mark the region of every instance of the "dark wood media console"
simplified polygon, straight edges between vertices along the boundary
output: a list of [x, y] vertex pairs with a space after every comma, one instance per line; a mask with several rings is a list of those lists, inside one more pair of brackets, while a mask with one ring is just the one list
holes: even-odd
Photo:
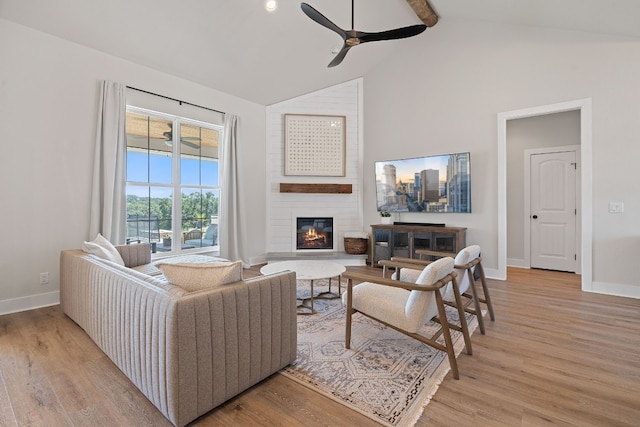
[[416, 249], [455, 253], [466, 246], [466, 228], [456, 227], [388, 224], [376, 224], [371, 226], [369, 261], [372, 266], [377, 266], [379, 260], [388, 259], [395, 256], [419, 259], [419, 255], [415, 253]]

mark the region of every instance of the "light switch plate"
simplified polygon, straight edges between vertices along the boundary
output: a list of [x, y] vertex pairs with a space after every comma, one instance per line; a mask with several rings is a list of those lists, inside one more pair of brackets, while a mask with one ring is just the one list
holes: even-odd
[[609, 205], [609, 212], [612, 213], [623, 213], [624, 211], [624, 203], [622, 202], [610, 202]]

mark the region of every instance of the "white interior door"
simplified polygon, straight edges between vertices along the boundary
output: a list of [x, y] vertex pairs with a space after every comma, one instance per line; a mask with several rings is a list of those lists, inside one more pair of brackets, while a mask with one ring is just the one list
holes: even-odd
[[577, 263], [576, 250], [576, 151], [552, 153], [535, 154], [530, 157], [530, 191], [531, 267], [564, 271], [575, 272]]

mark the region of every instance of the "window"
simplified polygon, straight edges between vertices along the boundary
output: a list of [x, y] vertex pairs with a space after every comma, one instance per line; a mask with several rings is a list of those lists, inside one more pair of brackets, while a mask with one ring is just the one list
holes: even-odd
[[219, 142], [222, 131], [221, 126], [128, 106], [126, 120], [127, 147], [126, 196], [127, 228], [126, 237], [128, 242], [133, 241], [151, 242], [153, 250], [160, 252], [179, 251], [206, 247], [218, 250], [219, 205], [220, 199], [219, 174]]

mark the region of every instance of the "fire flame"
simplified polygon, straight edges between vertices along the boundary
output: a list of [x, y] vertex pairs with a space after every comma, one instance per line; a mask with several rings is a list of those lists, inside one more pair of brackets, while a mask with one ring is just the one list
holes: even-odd
[[298, 240], [298, 249], [305, 248], [303, 249], [312, 248], [324, 248], [328, 243], [328, 236], [326, 232], [318, 231], [318, 229], [314, 227], [311, 227], [299, 235]]

